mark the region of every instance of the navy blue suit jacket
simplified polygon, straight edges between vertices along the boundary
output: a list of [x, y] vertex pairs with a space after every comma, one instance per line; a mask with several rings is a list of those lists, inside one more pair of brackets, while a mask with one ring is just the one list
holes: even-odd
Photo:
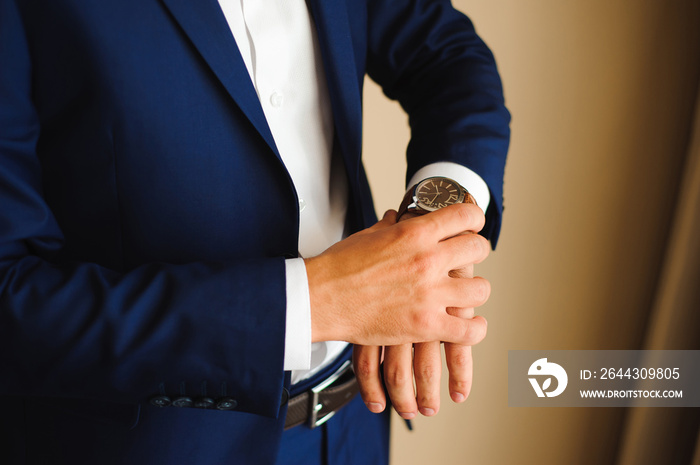
[[[0, 0], [0, 378], [2, 463], [225, 463], [265, 463], [273, 458], [283, 423], [285, 292], [284, 258], [297, 255], [298, 214], [295, 190], [280, 157], [240, 54], [216, 0]], [[372, 225], [376, 218], [361, 159], [362, 82], [366, 72], [409, 112], [412, 137], [407, 153], [409, 177], [424, 164], [447, 160], [468, 166], [488, 182], [492, 197], [483, 234], [496, 243], [502, 209], [502, 179], [508, 140], [508, 115], [493, 58], [466, 18], [443, 0], [308, 0], [319, 38], [330, 93], [338, 149], [342, 154], [352, 195], [348, 222], [354, 230]], [[235, 399], [235, 411], [151, 407], [147, 400], [158, 395]]]

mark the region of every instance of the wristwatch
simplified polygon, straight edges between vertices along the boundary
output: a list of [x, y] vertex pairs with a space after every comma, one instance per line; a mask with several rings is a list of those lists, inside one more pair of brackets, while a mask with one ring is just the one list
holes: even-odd
[[397, 223], [405, 213], [410, 212], [418, 214], [423, 214], [437, 210], [453, 204], [462, 203], [467, 203], [476, 204], [475, 200], [469, 192], [457, 182], [449, 178], [443, 177], [429, 177], [419, 182], [407, 192], [398, 211]]

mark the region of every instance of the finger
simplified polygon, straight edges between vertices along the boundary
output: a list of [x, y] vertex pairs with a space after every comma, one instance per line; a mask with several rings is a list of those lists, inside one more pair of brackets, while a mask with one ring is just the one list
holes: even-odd
[[438, 245], [439, 252], [446, 261], [446, 265], [452, 270], [481, 262], [487, 258], [491, 250], [488, 240], [482, 236], [475, 234], [464, 234], [455, 236], [440, 242]]
[[[447, 274], [452, 278], [474, 278], [473, 270], [474, 268], [472, 264], [468, 266], [452, 270]], [[453, 307], [447, 307], [447, 313], [451, 315], [456, 316], [463, 318], [474, 318], [474, 307], [465, 308]]]
[[430, 329], [434, 331], [425, 331], [431, 333], [426, 340], [437, 340], [465, 345], [475, 345], [481, 341], [486, 336], [487, 328], [487, 320], [481, 316], [476, 316], [469, 319], [465, 319], [445, 313], [436, 316], [434, 325]]
[[358, 381], [361, 396], [367, 407], [372, 413], [379, 413], [383, 411], [386, 405], [386, 399], [380, 373], [380, 361], [382, 348], [378, 346], [367, 346], [355, 345], [353, 349], [353, 364], [356, 377]]
[[442, 364], [440, 342], [429, 342], [414, 344], [414, 358], [413, 362], [416, 387], [416, 398], [419, 411], [425, 416], [430, 416], [434, 415], [439, 411], [440, 403], [440, 384]]
[[481, 209], [474, 204], [462, 204], [451, 205], [413, 219], [413, 224], [418, 224], [422, 225], [432, 232], [433, 239], [440, 241], [457, 235], [467, 231], [479, 232], [485, 224], [485, 218]]
[[413, 357], [411, 344], [404, 344], [396, 346], [389, 346], [385, 348], [384, 369], [384, 379], [388, 393], [394, 408], [401, 417], [405, 419], [411, 419], [416, 416], [417, 406], [413, 386], [413, 376], [412, 367]]
[[491, 292], [491, 287], [489, 281], [479, 276], [472, 278], [451, 278], [449, 277], [443, 278], [440, 284], [440, 294], [446, 307], [468, 308], [482, 306], [488, 299]]
[[445, 343], [445, 351], [446, 361], [449, 373], [449, 388], [450, 396], [454, 402], [459, 403], [465, 401], [471, 390], [473, 375], [473, 367], [472, 350], [471, 346], [462, 345], [449, 343]]
[[456, 316], [465, 319], [469, 319], [474, 317], [474, 308], [464, 308], [452, 307], [448, 307], [446, 312], [450, 315]]

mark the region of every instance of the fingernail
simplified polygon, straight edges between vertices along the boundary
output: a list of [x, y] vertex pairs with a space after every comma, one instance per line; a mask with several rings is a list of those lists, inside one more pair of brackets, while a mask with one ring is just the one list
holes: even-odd
[[400, 413], [400, 416], [404, 419], [408, 420], [412, 419], [416, 416], [415, 412], [407, 412], [403, 413]]
[[422, 415], [427, 416], [431, 416], [435, 414], [435, 410], [430, 408], [421, 408], [419, 409]]
[[383, 411], [384, 407], [385, 406], [380, 403], [372, 402], [367, 402], [366, 405], [369, 410], [374, 413], [379, 413]]
[[454, 402], [459, 403], [463, 402], [465, 400], [465, 396], [461, 393], [457, 392], [453, 392], [452, 394], [452, 398]]

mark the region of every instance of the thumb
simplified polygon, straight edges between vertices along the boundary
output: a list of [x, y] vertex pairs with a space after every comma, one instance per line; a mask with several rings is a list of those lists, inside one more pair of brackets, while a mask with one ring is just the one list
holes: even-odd
[[380, 220], [380, 223], [384, 222], [388, 222], [389, 225], [396, 224], [396, 220], [398, 214], [396, 210], [390, 209], [385, 212], [383, 216], [382, 220]]
[[384, 214], [381, 220], [374, 224], [374, 225], [367, 229], [367, 231], [374, 231], [388, 227], [392, 225], [396, 224], [397, 211], [393, 210], [387, 210]]

